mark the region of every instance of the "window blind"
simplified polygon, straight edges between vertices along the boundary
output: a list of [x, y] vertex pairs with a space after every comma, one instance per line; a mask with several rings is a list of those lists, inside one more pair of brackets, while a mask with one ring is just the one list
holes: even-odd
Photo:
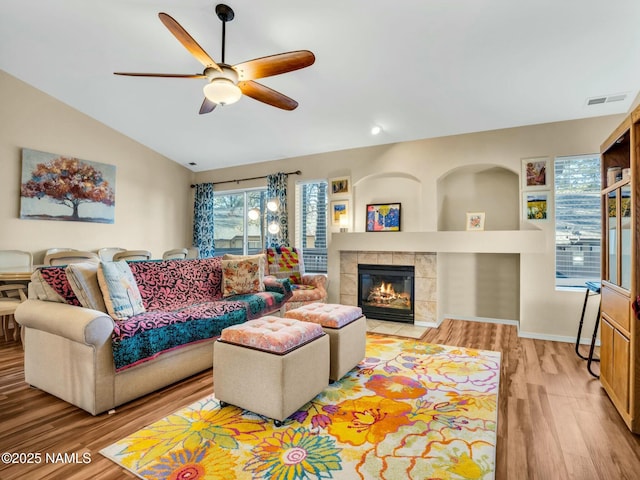
[[554, 163], [555, 217], [556, 284], [558, 286], [583, 286], [586, 281], [600, 280], [601, 271], [601, 236], [600, 157], [596, 154], [579, 156], [557, 157]]

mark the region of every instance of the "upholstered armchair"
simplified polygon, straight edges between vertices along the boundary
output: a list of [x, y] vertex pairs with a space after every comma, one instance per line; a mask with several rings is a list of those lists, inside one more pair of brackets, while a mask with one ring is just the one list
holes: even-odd
[[327, 303], [327, 284], [328, 280], [326, 274], [310, 274], [305, 273], [302, 253], [302, 250], [294, 247], [277, 247], [275, 248], [267, 248], [268, 271], [270, 275], [280, 278], [289, 278], [292, 286], [293, 296], [285, 305], [285, 312], [306, 304], [317, 302]]

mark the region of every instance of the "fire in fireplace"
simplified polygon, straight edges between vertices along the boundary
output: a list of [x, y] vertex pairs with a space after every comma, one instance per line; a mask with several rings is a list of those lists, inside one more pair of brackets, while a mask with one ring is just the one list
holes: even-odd
[[410, 323], [414, 323], [414, 266], [408, 266], [359, 264], [358, 269], [358, 303], [367, 317], [372, 319], [389, 320]]

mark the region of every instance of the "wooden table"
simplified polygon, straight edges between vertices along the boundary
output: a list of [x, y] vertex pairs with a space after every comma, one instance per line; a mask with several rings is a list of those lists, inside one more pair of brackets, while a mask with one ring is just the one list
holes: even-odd
[[21, 281], [29, 281], [33, 272], [38, 266], [33, 266], [29, 267], [16, 267], [0, 268], [0, 282]]

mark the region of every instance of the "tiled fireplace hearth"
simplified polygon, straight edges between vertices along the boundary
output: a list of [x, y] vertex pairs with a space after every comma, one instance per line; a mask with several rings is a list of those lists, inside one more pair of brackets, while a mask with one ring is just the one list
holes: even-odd
[[437, 258], [436, 253], [413, 252], [382, 252], [360, 251], [340, 251], [340, 303], [348, 305], [358, 305], [358, 265], [379, 265], [414, 266], [414, 322], [418, 324], [426, 322], [435, 323], [437, 319]]

